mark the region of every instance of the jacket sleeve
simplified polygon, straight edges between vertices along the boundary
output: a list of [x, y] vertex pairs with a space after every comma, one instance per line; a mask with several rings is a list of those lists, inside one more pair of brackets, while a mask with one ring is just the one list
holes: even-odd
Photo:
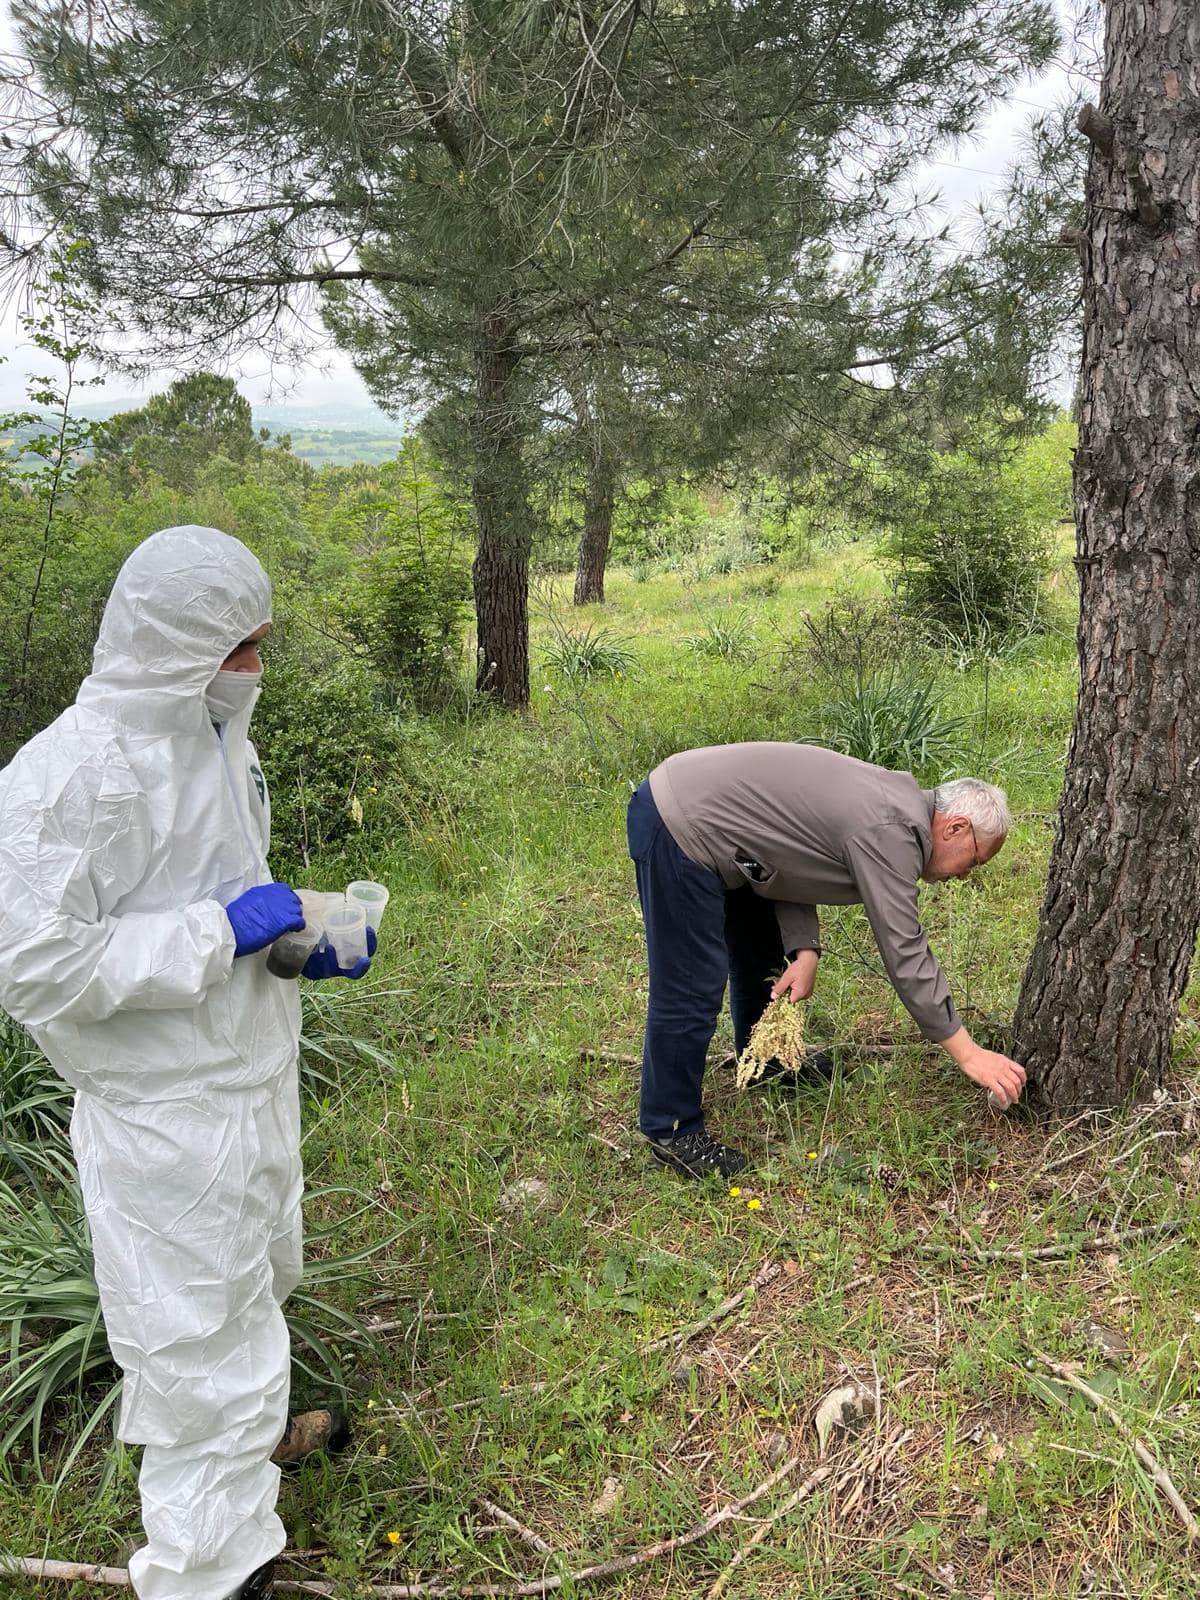
[[886, 824], [848, 839], [844, 845], [845, 860], [858, 889], [891, 983], [925, 1039], [938, 1043], [951, 1036], [961, 1025], [944, 975], [931, 950], [918, 918], [917, 883], [924, 863], [919, 842], [911, 828], [902, 824]]
[[785, 954], [790, 960], [793, 953], [802, 950], [822, 951], [818, 914], [814, 906], [778, 900], [774, 905]]
[[112, 908], [141, 882], [151, 861], [152, 841], [147, 800], [123, 761], [109, 752], [95, 752], [68, 771], [11, 775], [0, 804], [0, 1004], [18, 1021], [33, 1028], [52, 1022], [83, 1023], [100, 1021], [123, 1009], [172, 1009], [197, 1005], [211, 985], [229, 977], [235, 950], [234, 935], [223, 907], [214, 899], [163, 911], [114, 913]]

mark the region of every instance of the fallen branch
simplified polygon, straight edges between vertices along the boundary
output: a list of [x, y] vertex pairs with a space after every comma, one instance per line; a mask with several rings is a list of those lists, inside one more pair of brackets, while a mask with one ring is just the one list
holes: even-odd
[[552, 1547], [532, 1530], [526, 1527], [501, 1507], [485, 1498], [478, 1501], [482, 1508], [498, 1522], [510, 1529], [526, 1544], [540, 1553], [550, 1555], [554, 1553]]
[[130, 1584], [127, 1570], [98, 1565], [45, 1560], [38, 1558], [19, 1558], [0, 1552], [0, 1573], [16, 1576], [24, 1576], [37, 1581], [82, 1582], [97, 1586], [126, 1587]]
[[596, 1062], [626, 1065], [640, 1065], [639, 1058], [632, 1055], [612, 1051], [602, 1048], [583, 1048], [580, 1052], [580, 1061], [585, 1062]]
[[1069, 1387], [1084, 1396], [1091, 1405], [1111, 1422], [1145, 1468], [1156, 1486], [1160, 1489], [1180, 1518], [1190, 1540], [1200, 1536], [1200, 1525], [1180, 1494], [1170, 1477], [1144, 1442], [1136, 1436], [1109, 1401], [1076, 1375], [1070, 1366], [1053, 1360], [1040, 1352], [1035, 1352], [1036, 1358]]
[[1144, 1238], [1157, 1238], [1182, 1231], [1191, 1225], [1190, 1219], [1181, 1217], [1109, 1233], [1061, 1242], [1031, 1250], [1003, 1247], [974, 1247], [966, 1257], [962, 1251], [947, 1245], [923, 1244], [912, 1247], [917, 1255], [940, 1260], [965, 1260], [972, 1264], [983, 1264], [995, 1261], [1015, 1261], [1062, 1259], [1073, 1255], [1114, 1248], [1121, 1244]]
[[[449, 1586], [418, 1583], [373, 1585], [366, 1592], [375, 1600], [471, 1600], [475, 1597], [509, 1597], [540, 1596], [556, 1592], [568, 1584], [576, 1585], [633, 1570], [697, 1543], [756, 1503], [798, 1468], [801, 1458], [796, 1454], [749, 1494], [729, 1503], [686, 1532], [645, 1547], [633, 1553], [562, 1574], [518, 1584]], [[276, 1589], [332, 1598], [339, 1591], [336, 1583], [308, 1582], [276, 1578]], [[833, 1468], [821, 1468], [813, 1476], [819, 1484], [832, 1474]]]
[[[824, 1478], [819, 1467], [771, 1515], [763, 1520], [748, 1541], [742, 1545], [706, 1593], [705, 1600], [720, 1600], [734, 1574], [754, 1549], [764, 1542], [778, 1522], [793, 1510], [834, 1470], [832, 1466], [826, 1469]], [[899, 1430], [866, 1462], [860, 1458], [851, 1466], [840, 1470], [835, 1490], [843, 1489], [852, 1479], [859, 1478], [859, 1497], [862, 1483], [887, 1466], [895, 1455], [912, 1436], [912, 1429]], [[843, 1517], [852, 1506], [841, 1507]]]
[[782, 1270], [780, 1263], [769, 1260], [756, 1274], [751, 1283], [740, 1291], [724, 1300], [704, 1317], [676, 1332], [653, 1340], [642, 1347], [641, 1353], [645, 1355], [664, 1349], [682, 1346], [716, 1323], [725, 1319], [741, 1306], [752, 1294], [777, 1278]]
[[[631, 1554], [581, 1568], [568, 1573], [520, 1583], [503, 1585], [471, 1584], [461, 1586], [421, 1583], [388, 1583], [363, 1586], [362, 1592], [373, 1600], [473, 1600], [477, 1597], [517, 1597], [549, 1595], [569, 1584], [576, 1585], [633, 1570], [698, 1543], [720, 1527], [733, 1520], [795, 1472], [802, 1458], [796, 1454], [761, 1484], [737, 1500], [730, 1502], [684, 1533], [644, 1547]], [[128, 1585], [128, 1575], [124, 1570], [0, 1556], [0, 1571], [46, 1579]], [[277, 1575], [275, 1590], [331, 1598], [344, 1591], [344, 1581], [302, 1580]], [[810, 1490], [833, 1474], [833, 1467], [820, 1467], [805, 1481]]]
[[806, 1499], [812, 1491], [831, 1476], [833, 1469], [829, 1466], [818, 1466], [804, 1481], [769, 1517], [764, 1519], [749, 1540], [737, 1552], [707, 1592], [705, 1600], [719, 1600], [736, 1570], [756, 1547], [764, 1541], [778, 1522]]

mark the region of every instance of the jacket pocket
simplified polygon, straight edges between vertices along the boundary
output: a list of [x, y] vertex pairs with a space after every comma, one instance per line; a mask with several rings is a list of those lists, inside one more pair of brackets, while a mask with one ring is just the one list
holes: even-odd
[[771, 883], [777, 876], [777, 869], [758, 861], [747, 852], [738, 850], [732, 858], [733, 865], [740, 875], [753, 887], [760, 890]]

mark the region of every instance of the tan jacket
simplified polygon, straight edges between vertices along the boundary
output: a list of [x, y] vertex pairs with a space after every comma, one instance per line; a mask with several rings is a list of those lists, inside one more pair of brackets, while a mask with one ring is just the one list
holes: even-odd
[[729, 890], [749, 884], [754, 892], [774, 901], [785, 950], [821, 949], [816, 905], [863, 903], [892, 985], [925, 1038], [939, 1042], [961, 1027], [946, 980], [921, 928], [917, 906], [917, 882], [930, 854], [933, 797], [908, 774], [879, 768], [810, 744], [755, 742], [684, 751], [668, 758], [650, 774], [651, 791], [665, 826], [687, 856], [715, 872]]

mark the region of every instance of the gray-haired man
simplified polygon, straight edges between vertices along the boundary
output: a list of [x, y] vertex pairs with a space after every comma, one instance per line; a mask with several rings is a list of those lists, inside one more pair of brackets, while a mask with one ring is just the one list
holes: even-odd
[[1017, 1101], [1026, 1075], [1017, 1062], [977, 1045], [963, 1025], [918, 919], [917, 882], [963, 878], [1000, 851], [1011, 823], [1003, 790], [967, 777], [924, 791], [909, 774], [889, 771], [810, 745], [763, 742], [703, 748], [673, 755], [656, 768], [631, 799], [627, 827], [647, 936], [650, 982], [639, 1121], [657, 1159], [692, 1176], [731, 1175], [747, 1165], [744, 1155], [715, 1141], [705, 1128], [701, 1098], [705, 1058], [728, 982], [736, 1048], [741, 1051], [768, 1001], [784, 993], [794, 1002], [812, 995], [820, 949], [817, 905], [863, 903], [892, 984], [925, 1038], [942, 1046], [969, 1078], [989, 1090], [1002, 1107]]

